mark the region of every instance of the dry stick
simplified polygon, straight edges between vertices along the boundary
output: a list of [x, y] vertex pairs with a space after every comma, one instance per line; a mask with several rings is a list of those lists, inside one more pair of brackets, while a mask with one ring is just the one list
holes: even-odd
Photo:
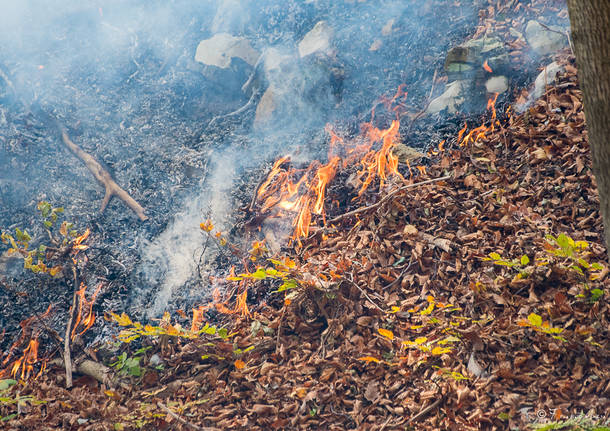
[[362, 207], [348, 212], [341, 215], [330, 220], [327, 224], [333, 224], [338, 222], [344, 219], [352, 216], [369, 210], [374, 209], [380, 206], [392, 197], [398, 193], [407, 189], [435, 182], [446, 180], [452, 177], [449, 175], [447, 175], [442, 177], [431, 179], [408, 185], [401, 187], [391, 192], [384, 196], [381, 200], [376, 203], [366, 207]]
[[184, 425], [198, 431], [217, 431], [217, 428], [209, 427], [201, 427], [197, 425], [191, 423], [187, 421], [179, 416], [166, 406], [158, 400], [157, 405], [158, 406], [173, 418], [183, 425]]
[[124, 190], [114, 181], [110, 175], [94, 158], [71, 141], [64, 128], [58, 125], [62, 135], [62, 139], [65, 145], [82, 161], [97, 180], [101, 184], [105, 187], [105, 195], [101, 207], [101, 212], [104, 211], [111, 198], [115, 195], [125, 202], [128, 207], [134, 211], [141, 221], [149, 219], [144, 213], [143, 207], [137, 202]]
[[74, 278], [73, 296], [72, 307], [69, 319], [66, 326], [66, 331], [64, 339], [64, 362], [66, 374], [66, 386], [68, 389], [72, 387], [73, 380], [72, 377], [72, 370], [71, 349], [70, 345], [72, 325], [76, 311], [77, 301], [78, 280], [77, 277], [76, 269], [73, 265], [72, 269]]
[[408, 420], [408, 424], [414, 422], [428, 414], [429, 412], [435, 408], [440, 404], [444, 397], [441, 396], [441, 397], [431, 404], [422, 410], [417, 414]]

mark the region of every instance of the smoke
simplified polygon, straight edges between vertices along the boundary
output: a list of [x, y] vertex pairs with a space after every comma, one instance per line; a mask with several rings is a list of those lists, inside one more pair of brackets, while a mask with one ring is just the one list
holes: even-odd
[[[9, 77], [12, 86], [0, 80], [0, 123], [15, 101], [27, 107], [36, 101], [74, 128], [75, 140], [105, 164], [118, 182], [146, 207], [153, 227], [136, 225], [120, 202], [113, 202], [101, 220], [119, 249], [136, 236], [140, 263], [135, 270], [138, 286], [132, 286], [135, 306], [153, 316], [162, 313], [176, 291], [193, 277], [197, 266], [195, 258], [204, 241], [198, 225], [208, 216], [221, 232], [231, 229], [234, 211], [231, 195], [239, 178], [255, 167], [290, 152], [303, 161], [325, 154], [323, 124], [350, 117], [360, 118], [380, 95], [392, 92], [402, 83], [430, 81], [435, 68], [440, 68], [448, 45], [468, 34], [477, 10], [468, 0], [450, 10], [436, 10], [427, 2], [392, 0], [369, 1], [201, 0], [117, 0], [69, 2], [64, 0], [2, 1], [0, 7], [0, 69]], [[246, 102], [250, 96], [204, 76], [194, 57], [198, 43], [220, 31], [247, 38], [259, 52], [279, 51], [291, 58], [275, 77], [268, 75], [266, 85], [274, 84], [295, 103], [273, 122], [256, 131], [226, 123], [227, 135], [206, 136], [205, 125], [212, 117], [233, 111]], [[72, 199], [74, 213], [96, 214], [102, 193], [92, 182], [90, 174], [51, 139], [37, 139], [25, 150], [32, 160], [10, 175], [29, 181], [21, 195]], [[298, 58], [298, 43], [323, 19], [333, 31], [332, 52], [324, 64]], [[0, 148], [0, 157], [17, 167], [19, 154], [7, 145]], [[429, 85], [411, 89], [412, 102], [418, 104], [429, 91]], [[340, 88], [330, 89], [329, 69], [339, 70]], [[209, 148], [211, 153], [187, 158], [182, 156]], [[244, 123], [251, 124], [253, 113], [249, 112]], [[9, 174], [0, 171], [0, 180]], [[1, 202], [8, 207], [17, 202]], [[196, 139], [202, 130], [205, 138]], [[422, 70], [420, 64], [432, 65]]]

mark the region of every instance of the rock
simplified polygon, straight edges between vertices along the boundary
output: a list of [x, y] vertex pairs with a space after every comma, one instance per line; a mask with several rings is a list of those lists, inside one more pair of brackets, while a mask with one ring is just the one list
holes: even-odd
[[501, 94], [508, 90], [508, 81], [507, 77], [503, 76], [494, 76], [487, 80], [485, 84], [486, 89], [488, 93], [497, 93]]
[[327, 54], [332, 54], [332, 40], [334, 32], [331, 26], [325, 21], [319, 21], [303, 38], [298, 45], [298, 52], [300, 57], [304, 57], [317, 52], [321, 52]]
[[468, 78], [480, 73], [486, 60], [495, 72], [504, 68], [508, 63], [509, 59], [503, 44], [501, 40], [496, 37], [487, 36], [478, 39], [470, 40], [463, 44], [452, 48], [448, 51], [445, 63], [445, 70], [449, 76], [449, 80], [456, 80]]
[[212, 34], [220, 33], [243, 34], [250, 19], [250, 14], [246, 7], [241, 0], [223, 0], [218, 7], [211, 26]]
[[554, 53], [568, 44], [567, 36], [564, 33], [559, 27], [549, 26], [550, 30], [541, 25], [538, 21], [530, 20], [526, 26], [525, 37], [528, 43], [537, 54], [544, 55]]
[[278, 90], [272, 87], [268, 87], [266, 91], [263, 94], [257, 106], [253, 125], [255, 130], [261, 130], [270, 124], [275, 112], [278, 107], [277, 101], [279, 93]]
[[254, 66], [260, 54], [256, 50], [252, 48], [248, 40], [242, 37], [236, 37], [226, 33], [220, 33], [215, 35], [211, 38], [200, 42], [197, 48], [195, 56], [195, 60], [208, 66], [214, 66], [223, 69], [229, 68], [233, 60], [237, 58], [242, 60], [251, 66]]
[[546, 85], [550, 85], [554, 83], [556, 79], [557, 74], [564, 70], [563, 66], [556, 62], [552, 62], [544, 68], [544, 70], [537, 76], [531, 96], [533, 99], [537, 99], [543, 95], [546, 87]]
[[392, 149], [392, 153], [398, 158], [399, 162], [405, 163], [414, 161], [422, 158], [426, 156], [424, 153], [422, 153], [414, 148], [408, 146], [402, 143], [397, 143]]
[[428, 113], [437, 113], [445, 109], [447, 109], [449, 113], [453, 113], [457, 111], [458, 107], [464, 103], [465, 99], [464, 93], [465, 89], [469, 87], [469, 82], [458, 80], [447, 84], [444, 93], [431, 101], [426, 111]]

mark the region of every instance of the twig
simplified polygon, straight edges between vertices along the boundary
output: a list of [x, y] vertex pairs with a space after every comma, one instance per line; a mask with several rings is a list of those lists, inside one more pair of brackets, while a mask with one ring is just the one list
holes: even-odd
[[218, 431], [218, 428], [208, 427], [201, 427], [197, 425], [191, 423], [187, 421], [179, 416], [166, 406], [158, 400], [157, 405], [160, 408], [173, 418], [183, 425], [198, 431]]
[[248, 109], [254, 105], [257, 99], [261, 94], [261, 90], [255, 90], [252, 94], [247, 103], [242, 106], [236, 110], [229, 113], [213, 117], [207, 125], [207, 129], [211, 128], [217, 121], [228, 118], [237, 116], [248, 110]]
[[125, 202], [128, 207], [134, 211], [141, 221], [149, 219], [144, 213], [143, 207], [115, 182], [110, 175], [91, 155], [84, 151], [72, 141], [67, 134], [66, 130], [58, 123], [57, 124], [61, 133], [64, 144], [82, 161], [97, 180], [101, 184], [105, 187], [105, 195], [101, 207], [101, 212], [104, 211], [111, 198], [115, 195]]
[[366, 298], [372, 304], [380, 311], [384, 314], [388, 312], [384, 310], [374, 302], [364, 290], [356, 283], [351, 279], [350, 279], [343, 277], [343, 279], [349, 282], [359, 290]]
[[444, 397], [440, 396], [442, 397], [439, 398], [434, 402], [425, 408], [421, 410], [421, 411], [411, 418], [409, 419], [407, 423], [411, 423], [416, 421], [420, 419], [426, 415], [440, 404]]
[[570, 35], [568, 31], [562, 31], [554, 29], [541, 22], [539, 22], [540, 25], [547, 30], [561, 35], [566, 36], [572, 55], [574, 55], [574, 51]]
[[72, 326], [77, 307], [77, 300], [78, 280], [75, 266], [72, 266], [74, 286], [73, 287], [73, 297], [72, 306], [69, 319], [66, 326], [66, 330], [64, 338], [64, 355], [63, 355], [66, 374], [66, 387], [71, 388], [73, 383], [72, 374], [71, 348], [70, 346]]
[[422, 185], [428, 184], [449, 179], [452, 176], [447, 175], [442, 177], [431, 179], [408, 185], [401, 187], [389, 193], [376, 203], [366, 207], [362, 207], [352, 211], [343, 214], [328, 221], [328, 224], [333, 224], [338, 222], [344, 219], [352, 216], [369, 210], [374, 209], [380, 206], [392, 197], [398, 193], [405, 190]]

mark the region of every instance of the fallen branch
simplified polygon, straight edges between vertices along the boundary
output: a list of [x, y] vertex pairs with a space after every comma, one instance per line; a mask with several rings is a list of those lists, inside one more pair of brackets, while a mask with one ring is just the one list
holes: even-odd
[[391, 192], [386, 195], [376, 203], [366, 207], [362, 207], [352, 211], [350, 211], [339, 216], [329, 220], [327, 224], [333, 224], [343, 220], [344, 219], [378, 207], [384, 203], [399, 192], [422, 185], [428, 184], [449, 179], [452, 176], [447, 175], [442, 177], [427, 180], [412, 184], [407, 185], [399, 188]]
[[58, 124], [62, 137], [63, 143], [82, 161], [97, 180], [101, 184], [105, 187], [105, 195], [101, 207], [101, 212], [104, 211], [111, 198], [115, 195], [125, 202], [128, 207], [134, 211], [141, 221], [149, 219], [144, 213], [143, 207], [115, 182], [107, 171], [89, 154], [83, 150], [72, 141], [63, 127]]
[[418, 413], [407, 421], [407, 425], [408, 424], [412, 423], [424, 417], [425, 416], [434, 409], [440, 404], [444, 397], [441, 396], [434, 402], [425, 408], [423, 409]]
[[183, 425], [184, 425], [197, 431], [220, 431], [216, 428], [212, 427], [201, 427], [197, 425], [191, 423], [182, 418], [175, 413], [161, 402], [157, 402], [157, 406], [164, 411], [174, 419]]

